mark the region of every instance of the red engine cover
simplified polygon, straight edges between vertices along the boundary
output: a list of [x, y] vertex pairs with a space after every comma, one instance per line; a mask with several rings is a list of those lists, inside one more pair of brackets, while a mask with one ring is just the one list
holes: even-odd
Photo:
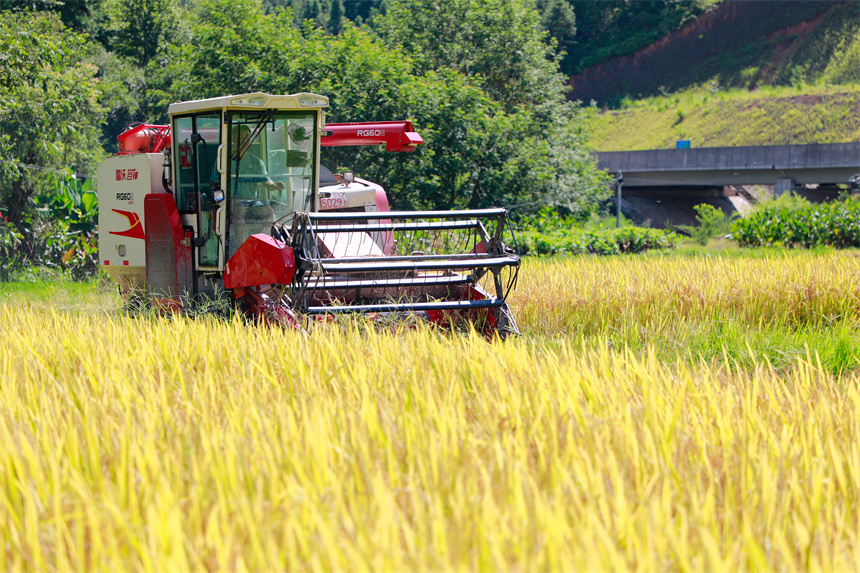
[[231, 290], [241, 288], [271, 284], [289, 284], [292, 280], [295, 270], [295, 259], [293, 249], [270, 236], [263, 234], [253, 234], [245, 241], [227, 263], [224, 276], [224, 288]]
[[116, 137], [119, 144], [119, 154], [140, 153], [156, 153], [161, 152], [170, 145], [171, 134], [170, 133], [170, 127], [165, 125], [141, 124], [128, 130]]

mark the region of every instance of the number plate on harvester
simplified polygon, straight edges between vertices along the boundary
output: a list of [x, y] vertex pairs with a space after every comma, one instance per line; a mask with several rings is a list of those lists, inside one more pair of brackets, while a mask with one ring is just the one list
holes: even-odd
[[324, 197], [320, 199], [321, 203], [321, 209], [325, 210], [345, 208], [348, 207], [348, 203], [346, 194], [341, 192], [342, 193], [332, 193], [330, 197]]

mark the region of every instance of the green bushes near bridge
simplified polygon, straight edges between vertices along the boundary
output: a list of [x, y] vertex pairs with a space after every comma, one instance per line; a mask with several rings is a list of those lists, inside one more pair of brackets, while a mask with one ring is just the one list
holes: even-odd
[[589, 230], [576, 228], [563, 232], [542, 233], [536, 230], [521, 232], [517, 237], [521, 253], [528, 255], [553, 255], [560, 254], [571, 255], [588, 254], [609, 255], [633, 253], [639, 253], [649, 250], [672, 249], [676, 246], [678, 235], [672, 232], [656, 229], [633, 227], [625, 227], [618, 229], [597, 229]]
[[[697, 225], [681, 228], [691, 236], [687, 241], [704, 244], [716, 234], [721, 235], [730, 229], [731, 234], [726, 236], [735, 240], [740, 247], [777, 247], [800, 248], [830, 247], [837, 248], [860, 248], [860, 196], [851, 196], [835, 202], [814, 204], [798, 196], [785, 195], [776, 200], [764, 202], [748, 217], [733, 220], [709, 205], [697, 205]], [[523, 218], [518, 225], [516, 236], [521, 253], [527, 255], [572, 255], [589, 254], [610, 255], [674, 249], [682, 239], [681, 235], [665, 230], [627, 226], [618, 229], [606, 226], [597, 220], [587, 223], [557, 216], [554, 211], [547, 209], [536, 216]]]
[[777, 200], [764, 203], [750, 216], [736, 220], [732, 228], [732, 235], [742, 247], [768, 246], [781, 246], [811, 248], [821, 246], [828, 246], [838, 248], [860, 248], [860, 199], [853, 197], [829, 203], [812, 204], [802, 198], [791, 196], [785, 196]]
[[679, 236], [675, 233], [664, 230], [627, 226], [621, 228], [607, 227], [598, 220], [587, 222], [578, 221], [571, 217], [559, 217], [554, 210], [546, 209], [534, 216], [523, 218], [518, 226], [516, 237], [521, 254], [528, 255], [573, 255], [588, 254], [609, 255], [633, 253], [639, 253], [650, 250], [673, 249], [676, 245]]

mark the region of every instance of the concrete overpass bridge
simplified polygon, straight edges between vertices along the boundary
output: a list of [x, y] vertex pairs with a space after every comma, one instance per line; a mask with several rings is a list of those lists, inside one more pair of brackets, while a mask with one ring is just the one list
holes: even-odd
[[838, 195], [838, 185], [848, 185], [850, 178], [860, 172], [860, 141], [850, 143], [673, 149], [597, 153], [599, 167], [614, 174], [623, 174], [622, 195], [622, 213], [636, 221], [650, 220], [653, 226], [660, 226], [669, 218], [676, 224], [688, 224], [694, 217], [693, 205], [705, 202], [721, 207], [726, 212], [737, 210], [742, 212], [750, 206], [751, 197], [737, 190], [746, 185], [773, 186], [775, 196], [792, 190], [813, 200], [828, 200]]

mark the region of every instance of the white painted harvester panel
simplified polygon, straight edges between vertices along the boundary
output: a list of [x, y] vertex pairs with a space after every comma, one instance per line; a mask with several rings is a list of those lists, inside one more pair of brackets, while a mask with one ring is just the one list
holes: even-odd
[[118, 281], [123, 288], [127, 289], [135, 286], [141, 288], [145, 287], [145, 232], [144, 199], [147, 194], [164, 192], [161, 181], [163, 154], [140, 154], [116, 155], [103, 160], [97, 170], [99, 209], [99, 258], [104, 270]]

